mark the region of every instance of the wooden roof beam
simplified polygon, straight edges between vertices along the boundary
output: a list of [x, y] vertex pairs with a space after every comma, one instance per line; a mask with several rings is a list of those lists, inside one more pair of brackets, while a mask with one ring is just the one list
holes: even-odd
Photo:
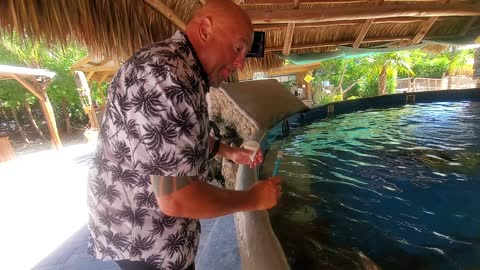
[[358, 36], [353, 45], [354, 48], [359, 48], [360, 45], [364, 39], [374, 20], [373, 19], [369, 19], [367, 20], [366, 20], [362, 27]]
[[460, 36], [465, 36], [472, 27], [479, 19], [480, 17], [472, 17], [462, 31], [461, 30]]
[[174, 11], [164, 4], [162, 0], [143, 0], [149, 5], [160, 13], [166, 18], [169, 20], [176, 26], [181, 30], [184, 31], [186, 28], [186, 23], [180, 18], [176, 15]]
[[[253, 23], [287, 23], [291, 22], [300, 23], [310, 23], [332, 21], [354, 20], [361, 19], [370, 19], [389, 18], [410, 16], [417, 17], [457, 16], [476, 16], [480, 15], [480, 3], [471, 4], [469, 3], [441, 4], [443, 5], [428, 3], [430, 4], [385, 4], [373, 8], [370, 6], [348, 7], [350, 8], [340, 7], [317, 9], [289, 9], [285, 10], [279, 9], [244, 9], [252, 20]], [[144, 0], [147, 1], [154, 1], [152, 0]]]
[[[295, 26], [296, 29], [301, 28], [313, 28], [335, 26], [344, 26], [364, 24], [365, 20], [345, 20], [343, 21], [332, 21], [312, 23], [297, 23]], [[397, 24], [420, 23], [425, 21], [425, 18], [411, 17], [399, 17], [397, 18], [387, 18], [377, 19], [373, 21], [373, 25], [382, 24]], [[271, 24], [255, 24], [254, 26], [255, 30], [276, 30], [285, 29], [288, 24], [284, 23], [275, 23]], [[457, 21], [457, 18], [449, 18], [441, 17], [436, 21]]]
[[[356, 41], [336, 41], [334, 42], [324, 42], [315, 44], [293, 45], [292, 45], [290, 49], [292, 50], [303, 49], [308, 49], [317, 48], [328, 47], [353, 44]], [[401, 41], [410, 40], [413, 38], [411, 37], [382, 37], [378, 38], [366, 38], [361, 42], [364, 43], [378, 42], [397, 41]], [[273, 47], [267, 48], [269, 47], [265, 48], [265, 52], [278, 52], [283, 51], [283, 46], [282, 48], [278, 47], [277, 48]]]
[[421, 25], [415, 36], [412, 40], [412, 44], [416, 44], [420, 42], [426, 35], [435, 22], [437, 21], [438, 17], [432, 17], [428, 19], [428, 20], [421, 24]]
[[301, 1], [302, 0], [294, 0], [294, 9], [298, 9], [300, 7]]
[[293, 38], [294, 31], [295, 27], [295, 23], [289, 23], [287, 29], [285, 38], [284, 43], [283, 49], [282, 51], [285, 56], [289, 54]]

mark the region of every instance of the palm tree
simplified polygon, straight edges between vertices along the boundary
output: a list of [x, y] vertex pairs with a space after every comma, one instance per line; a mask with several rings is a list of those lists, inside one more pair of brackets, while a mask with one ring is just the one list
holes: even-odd
[[387, 87], [387, 78], [390, 76], [396, 76], [397, 73], [404, 73], [410, 75], [414, 75], [410, 65], [410, 60], [408, 54], [404, 52], [395, 52], [397, 53], [384, 54], [369, 58], [368, 60], [373, 67], [374, 72], [368, 74], [371, 76], [375, 74], [379, 74], [378, 83], [378, 95], [385, 95]]
[[452, 60], [449, 65], [448, 69], [448, 73], [450, 76], [461, 75], [473, 75], [474, 57], [474, 55], [473, 50], [462, 50], [454, 49], [452, 52]]

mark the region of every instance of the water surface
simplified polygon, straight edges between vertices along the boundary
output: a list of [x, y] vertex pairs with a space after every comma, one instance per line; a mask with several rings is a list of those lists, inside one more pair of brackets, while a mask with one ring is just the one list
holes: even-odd
[[295, 130], [287, 139], [273, 142], [265, 158], [265, 163], [260, 173], [262, 177], [270, 176], [277, 151], [283, 148], [285, 156], [280, 167], [280, 173], [284, 178], [284, 192], [278, 207], [270, 212], [273, 227], [282, 244], [293, 269], [372, 269], [376, 265], [384, 269], [480, 269], [480, 103], [475, 102], [420, 104], [382, 110], [372, 110], [342, 115], [328, 120], [322, 120]]

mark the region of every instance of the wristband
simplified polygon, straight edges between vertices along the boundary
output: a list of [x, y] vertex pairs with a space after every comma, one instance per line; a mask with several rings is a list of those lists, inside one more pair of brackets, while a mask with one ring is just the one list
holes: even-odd
[[[213, 148], [209, 155], [209, 158], [207, 159], [212, 159], [218, 152], [220, 145], [220, 139], [221, 137], [220, 132], [217, 126], [213, 121], [209, 121], [209, 129], [212, 130], [213, 130], [215, 140]], [[210, 134], [210, 131], [209, 132]]]

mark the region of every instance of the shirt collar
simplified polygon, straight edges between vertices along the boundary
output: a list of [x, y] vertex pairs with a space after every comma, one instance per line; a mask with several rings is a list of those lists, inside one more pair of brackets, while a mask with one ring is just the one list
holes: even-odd
[[206, 87], [206, 92], [208, 92], [210, 87], [210, 85], [207, 73], [205, 71], [202, 64], [199, 59], [197, 54], [193, 46], [187, 36], [184, 32], [180, 32], [181, 34], [185, 39], [187, 45], [192, 53], [193, 56], [199, 68], [200, 75], [203, 80], [205, 81]]

